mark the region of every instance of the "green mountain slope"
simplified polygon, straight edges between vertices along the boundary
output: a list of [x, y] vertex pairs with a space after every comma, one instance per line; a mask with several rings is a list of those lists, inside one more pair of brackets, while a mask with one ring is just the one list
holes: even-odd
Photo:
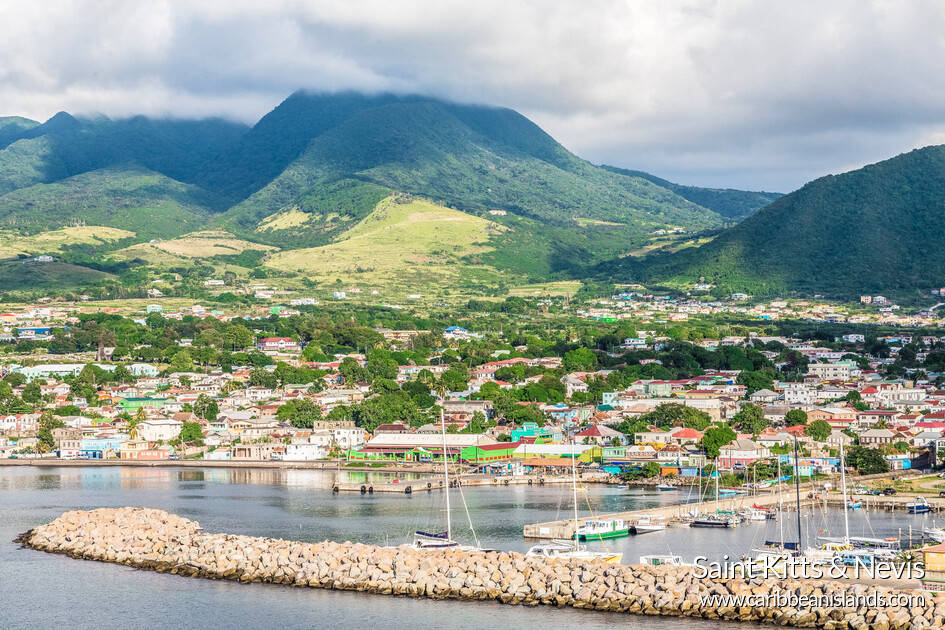
[[945, 146], [929, 146], [845, 174], [822, 177], [781, 198], [703, 246], [666, 256], [656, 256], [642, 260], [621, 260], [603, 267], [603, 272], [613, 278], [685, 284], [703, 277], [725, 291], [736, 290], [764, 296], [792, 289], [846, 296], [875, 292], [902, 293], [942, 286], [945, 275], [945, 253], [940, 244], [945, 235]]
[[[229, 210], [220, 221], [226, 228], [245, 234], [273, 215], [298, 211], [322, 215], [338, 213], [360, 220], [387, 194], [398, 191], [420, 196], [477, 215], [496, 210], [505, 211], [509, 218], [496, 217], [495, 221], [515, 223], [524, 240], [571, 242], [564, 231], [585, 235], [584, 243], [567, 258], [570, 265], [589, 263], [627, 251], [648, 241], [650, 233], [662, 227], [680, 227], [693, 231], [723, 226], [722, 217], [642, 178], [606, 171], [572, 155], [534, 124], [512, 110], [451, 104], [427, 98], [385, 96], [368, 105], [359, 100], [351, 113], [310, 141], [304, 152], [263, 188]], [[299, 245], [316, 246], [327, 242], [325, 231], [292, 229], [285, 234]], [[334, 189], [363, 199], [363, 203], [352, 205], [327, 192]], [[558, 256], [546, 248], [540, 265], [547, 273]], [[284, 236], [277, 230], [268, 230], [256, 238], [267, 238], [274, 243]], [[306, 95], [290, 97], [293, 110], [301, 110], [298, 101]], [[588, 238], [604, 231], [611, 238]], [[320, 105], [324, 96], [313, 96]]]
[[603, 164], [601, 168], [617, 173], [645, 179], [661, 187], [672, 191], [684, 198], [696, 204], [713, 211], [728, 219], [739, 221], [749, 216], [759, 209], [771, 203], [782, 196], [782, 193], [707, 188], [677, 184], [651, 174], [641, 171], [620, 168]]
[[196, 230], [206, 222], [213, 202], [211, 195], [194, 186], [182, 183], [141, 167], [117, 167], [92, 171], [47, 184], [37, 184], [12, 191], [0, 196], [0, 226], [30, 233], [44, 231], [78, 223], [106, 226], [135, 232], [139, 238], [165, 238]]
[[3, 148], [24, 132], [41, 124], [36, 121], [17, 116], [10, 116], [6, 117], [0, 117], [0, 148]]

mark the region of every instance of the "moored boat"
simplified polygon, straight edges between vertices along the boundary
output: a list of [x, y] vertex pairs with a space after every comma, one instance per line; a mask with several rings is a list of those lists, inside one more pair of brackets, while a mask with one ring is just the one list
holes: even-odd
[[670, 484], [665, 483], [661, 483], [656, 486], [656, 489], [662, 491], [673, 491], [677, 490], [677, 487]]
[[937, 527], [929, 527], [923, 529], [923, 533], [924, 537], [928, 538], [933, 541], [940, 543], [945, 542], [945, 529]]
[[526, 557], [550, 559], [583, 559], [598, 560], [609, 563], [620, 563], [623, 554], [619, 552], [597, 551], [591, 551], [573, 541], [555, 541], [535, 545], [526, 552]]
[[666, 530], [667, 526], [666, 523], [661, 519], [655, 519], [648, 517], [643, 517], [631, 523], [630, 528], [633, 533], [638, 535], [640, 534]]
[[931, 512], [932, 508], [928, 501], [922, 496], [917, 496], [913, 501], [906, 504], [906, 507], [909, 513], [918, 514]]
[[622, 537], [630, 535], [630, 529], [627, 523], [620, 519], [612, 520], [594, 520], [585, 522], [577, 528], [576, 537], [581, 541]]

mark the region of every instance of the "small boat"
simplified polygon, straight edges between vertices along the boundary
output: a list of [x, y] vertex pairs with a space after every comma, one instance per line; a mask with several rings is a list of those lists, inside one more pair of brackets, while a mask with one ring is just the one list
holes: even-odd
[[734, 515], [716, 514], [705, 514], [697, 516], [690, 524], [690, 527], [705, 528], [714, 528], [733, 527], [737, 525], [739, 521]]
[[848, 509], [853, 510], [858, 510], [862, 508], [862, 503], [859, 501], [850, 501], [847, 505]]
[[661, 519], [653, 519], [649, 517], [643, 517], [633, 522], [630, 526], [631, 531], [636, 535], [666, 530], [667, 526]]
[[640, 556], [638, 563], [653, 566], [662, 566], [666, 565], [673, 566], [691, 566], [690, 564], [684, 563], [681, 556], [668, 554], [664, 555], [648, 555]]
[[620, 519], [613, 520], [598, 520], [586, 521], [582, 525], [578, 526], [576, 534], [578, 540], [583, 541], [598, 539], [616, 538], [630, 535], [630, 531], [627, 523]]
[[656, 485], [656, 489], [660, 491], [676, 491], [677, 489], [678, 488], [670, 484], [663, 483]]
[[935, 542], [941, 543], [945, 542], [945, 529], [941, 528], [933, 527], [923, 528], [923, 536]]
[[763, 521], [768, 520], [770, 516], [769, 513], [763, 511], [751, 509], [748, 509], [740, 512], [740, 516], [745, 520], [750, 521]]
[[917, 496], [914, 501], [907, 503], [906, 507], [909, 513], [918, 514], [931, 512], [932, 507], [926, 499], [922, 496]]
[[461, 545], [456, 541], [452, 540], [447, 532], [432, 533], [420, 531], [416, 531], [414, 537], [414, 546], [418, 549], [432, 549], [457, 548]]
[[623, 557], [621, 552], [605, 552], [589, 551], [582, 545], [577, 544], [573, 541], [563, 541], [555, 540], [548, 543], [541, 543], [530, 548], [526, 554], [527, 557], [549, 559], [581, 559], [598, 560], [609, 563], [619, 563]]
[[619, 489], [627, 489], [628, 487], [628, 485], [624, 484], [620, 485], [617, 485], [616, 488]]

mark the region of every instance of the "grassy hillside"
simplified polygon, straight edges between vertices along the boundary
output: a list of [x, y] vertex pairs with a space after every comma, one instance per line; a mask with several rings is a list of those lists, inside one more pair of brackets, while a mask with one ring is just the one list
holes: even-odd
[[74, 245], [87, 245], [100, 248], [106, 247], [113, 242], [136, 237], [134, 232], [101, 226], [74, 226], [39, 233], [32, 235], [26, 235], [13, 231], [0, 232], [0, 259], [16, 257], [22, 255], [54, 254]]
[[771, 203], [782, 196], [782, 193], [707, 188], [677, 184], [645, 172], [620, 168], [606, 165], [602, 165], [603, 169], [629, 176], [643, 178], [661, 187], [674, 192], [680, 196], [698, 205], [711, 210], [730, 220], [739, 221], [749, 216], [759, 209]]
[[945, 235], [945, 145], [920, 149], [845, 174], [825, 176], [778, 200], [702, 247], [692, 248], [670, 256], [654, 256], [641, 262], [624, 260], [604, 267], [604, 273], [615, 278], [656, 282], [690, 283], [703, 276], [724, 290], [738, 290], [761, 295], [777, 293], [791, 289], [847, 296], [876, 292], [896, 293], [922, 291], [941, 286], [945, 277], [945, 251], [939, 246]]
[[87, 287], [115, 277], [109, 274], [86, 267], [57, 261], [46, 263], [37, 262], [31, 259], [24, 260], [0, 260], [0, 291], [28, 291], [48, 289], [58, 289], [74, 287]]
[[40, 123], [23, 117], [15, 116], [9, 116], [7, 117], [0, 117], [0, 148], [3, 148], [24, 132], [39, 125]]
[[[397, 191], [434, 199], [439, 203], [484, 217], [489, 210], [505, 210], [527, 241], [543, 243], [534, 272], [548, 273], [554, 269], [546, 261], [550, 258], [571, 265], [592, 263], [646, 243], [655, 229], [678, 226], [692, 231], [722, 226], [722, 217], [644, 179], [606, 171], [573, 156], [529, 120], [510, 110], [456, 105], [418, 97], [395, 99], [383, 98], [369, 107], [361, 103], [355, 112], [311, 140], [306, 150], [270, 183], [225, 213], [220, 222], [225, 227], [243, 234], [252, 229], [260, 239], [287, 236], [294, 247], [303, 244], [318, 245], [337, 233], [338, 223], [326, 227], [322, 217], [361, 219], [380, 198]], [[273, 221], [293, 215], [291, 230], [272, 229]], [[563, 260], [557, 255], [562, 250], [577, 252]], [[305, 212], [316, 216], [304, 220], [292, 212]]]
[[[212, 200], [208, 194], [195, 187], [139, 167], [101, 169], [81, 174], [48, 184], [37, 184], [0, 195], [0, 226], [33, 232], [45, 231], [51, 228], [82, 222], [94, 225], [102, 225], [134, 232], [141, 238], [164, 238], [195, 230], [206, 222]], [[21, 141], [6, 149], [15, 148]]]
[[501, 226], [481, 218], [440, 206], [425, 200], [399, 195], [385, 199], [366, 217], [347, 231], [335, 242], [325, 246], [287, 251], [274, 254], [267, 260], [266, 266], [283, 271], [295, 272], [323, 284], [338, 284], [341, 289], [356, 285], [362, 288], [379, 287], [398, 287], [405, 292], [441, 291], [447, 287], [457, 287], [466, 282], [498, 282], [496, 269], [481, 264], [477, 257], [490, 250], [489, 239], [504, 230]]

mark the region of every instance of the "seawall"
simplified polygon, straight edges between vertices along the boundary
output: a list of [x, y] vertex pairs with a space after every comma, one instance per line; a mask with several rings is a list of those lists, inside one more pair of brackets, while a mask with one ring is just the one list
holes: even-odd
[[508, 604], [565, 606], [611, 612], [765, 622], [794, 627], [899, 629], [941, 626], [945, 623], [945, 594], [926, 593], [921, 605], [877, 608], [865, 605], [831, 608], [751, 607], [706, 603], [703, 598], [761, 594], [818, 596], [844, 598], [874, 594], [888, 598], [908, 592], [883, 587], [827, 581], [699, 578], [691, 568], [614, 565], [596, 561], [541, 560], [510, 552], [419, 551], [407, 546], [393, 548], [344, 542], [313, 543], [218, 533], [205, 533], [196, 522], [160, 510], [128, 507], [69, 512], [20, 536], [17, 541], [33, 549], [185, 576], [344, 590], [421, 598], [494, 601]]

